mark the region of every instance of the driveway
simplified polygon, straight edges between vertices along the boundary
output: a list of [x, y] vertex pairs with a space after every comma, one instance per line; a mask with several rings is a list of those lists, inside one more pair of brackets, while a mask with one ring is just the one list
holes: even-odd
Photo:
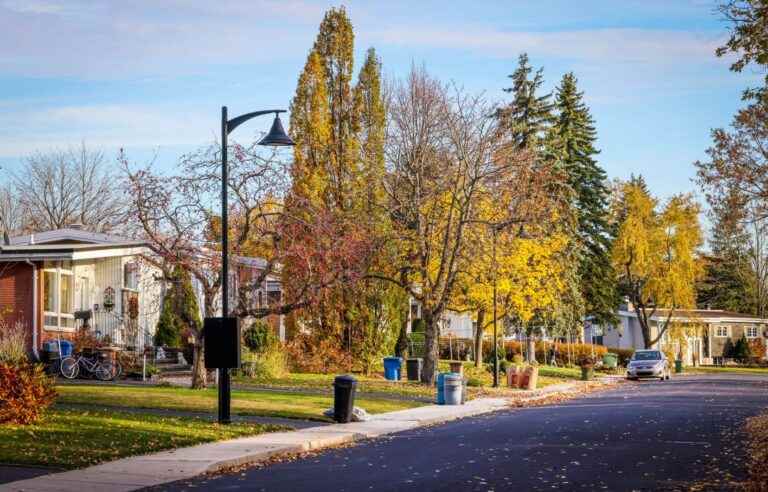
[[594, 394], [559, 405], [511, 410], [411, 431], [295, 460], [162, 486], [156, 490], [201, 490], [333, 491], [388, 490], [620, 490], [681, 489], [696, 484], [712, 490], [723, 490], [732, 477], [737, 480], [745, 477], [744, 456], [741, 446], [744, 419], [768, 407], [768, 378], [757, 376], [705, 376], [678, 377], [666, 382], [650, 381], [629, 383], [610, 391]]

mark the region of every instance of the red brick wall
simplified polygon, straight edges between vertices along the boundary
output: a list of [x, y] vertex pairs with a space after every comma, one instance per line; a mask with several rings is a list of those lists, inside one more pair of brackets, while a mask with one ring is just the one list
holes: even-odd
[[12, 263], [0, 263], [0, 314], [10, 326], [20, 321], [26, 327], [28, 348], [32, 346], [33, 307], [33, 270], [31, 266], [25, 263], [16, 262]]

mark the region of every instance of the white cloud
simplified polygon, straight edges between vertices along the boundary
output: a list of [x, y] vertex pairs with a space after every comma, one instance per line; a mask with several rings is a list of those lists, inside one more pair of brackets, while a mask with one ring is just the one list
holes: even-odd
[[48, 77], [60, 76], [87, 79], [109, 79], [173, 73], [192, 73], [209, 64], [248, 63], [271, 60], [305, 53], [315, 30], [303, 27], [317, 25], [326, 6], [297, 0], [282, 2], [275, 0], [212, 2], [190, 2], [186, 0], [114, 2], [70, 2], [63, 4], [50, 0], [6, 0], [0, 2], [0, 74]]
[[11, 11], [25, 14], [29, 13], [34, 14], [60, 14], [66, 11], [66, 6], [58, 2], [39, 0], [6, 0], [0, 3], [1, 6]]
[[116, 148], [124, 146], [154, 147], [160, 143], [164, 145], [184, 145], [194, 141], [203, 144], [214, 140], [217, 122], [215, 109], [208, 114], [201, 111], [192, 112], [182, 107], [164, 107], [114, 104], [108, 105], [66, 106], [47, 109], [37, 112], [0, 112], [0, 156], [7, 157], [27, 155], [35, 151], [45, 151], [57, 148], [64, 148], [83, 140], [96, 147]]
[[386, 44], [457, 50], [469, 50], [493, 57], [511, 58], [524, 51], [542, 56], [564, 58], [585, 61], [612, 63], [633, 63], [666, 64], [671, 63], [713, 61], [715, 48], [724, 42], [724, 38], [710, 34], [681, 31], [619, 28], [548, 32], [505, 32], [481, 26], [462, 26], [455, 29], [410, 26], [383, 29], [373, 33], [372, 38]]

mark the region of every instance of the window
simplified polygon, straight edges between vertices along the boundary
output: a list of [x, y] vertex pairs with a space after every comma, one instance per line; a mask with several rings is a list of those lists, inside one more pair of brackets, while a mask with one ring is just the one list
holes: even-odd
[[758, 330], [757, 326], [747, 326], [745, 329], [745, 334], [747, 338], [757, 338], [758, 336]]
[[45, 328], [57, 330], [74, 328], [74, 287], [73, 272], [65, 267], [71, 267], [70, 263], [46, 263], [43, 272], [43, 296], [44, 324]]
[[730, 327], [726, 326], [716, 326], [715, 331], [715, 336], [718, 337], [728, 337], [729, 335]]
[[125, 289], [138, 290], [138, 264], [133, 262], [124, 264], [124, 273], [123, 286]]

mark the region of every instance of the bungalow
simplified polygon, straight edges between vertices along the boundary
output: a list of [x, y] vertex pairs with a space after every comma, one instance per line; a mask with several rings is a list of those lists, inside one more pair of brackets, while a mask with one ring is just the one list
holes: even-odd
[[[762, 347], [766, 347], [768, 340], [768, 320], [750, 315], [720, 310], [700, 309], [691, 310], [675, 310], [670, 321], [682, 327], [684, 363], [689, 365], [718, 363], [731, 357], [729, 350], [743, 335], [749, 341], [762, 341]], [[584, 330], [585, 340], [609, 347], [627, 349], [640, 349], [645, 348], [640, 324], [631, 303], [624, 303], [617, 313], [619, 320], [615, 325], [598, 325], [587, 320]], [[651, 337], [655, 338], [668, 319], [669, 309], [657, 309], [649, 319]], [[669, 348], [677, 355], [679, 349], [679, 342], [671, 341], [669, 329], [655, 346], [662, 349]], [[768, 353], [763, 353], [764, 359]]]
[[90, 327], [95, 336], [113, 345], [140, 350], [146, 345], [151, 344], [159, 314], [162, 289], [159, 272], [139, 260], [139, 255], [149, 252], [144, 243], [106, 234], [88, 232], [76, 226], [68, 228], [21, 236], [11, 238], [0, 246], [0, 312], [8, 324], [21, 325], [26, 331], [29, 350], [36, 355], [45, 340], [60, 338], [72, 338], [78, 329], [84, 326]]

